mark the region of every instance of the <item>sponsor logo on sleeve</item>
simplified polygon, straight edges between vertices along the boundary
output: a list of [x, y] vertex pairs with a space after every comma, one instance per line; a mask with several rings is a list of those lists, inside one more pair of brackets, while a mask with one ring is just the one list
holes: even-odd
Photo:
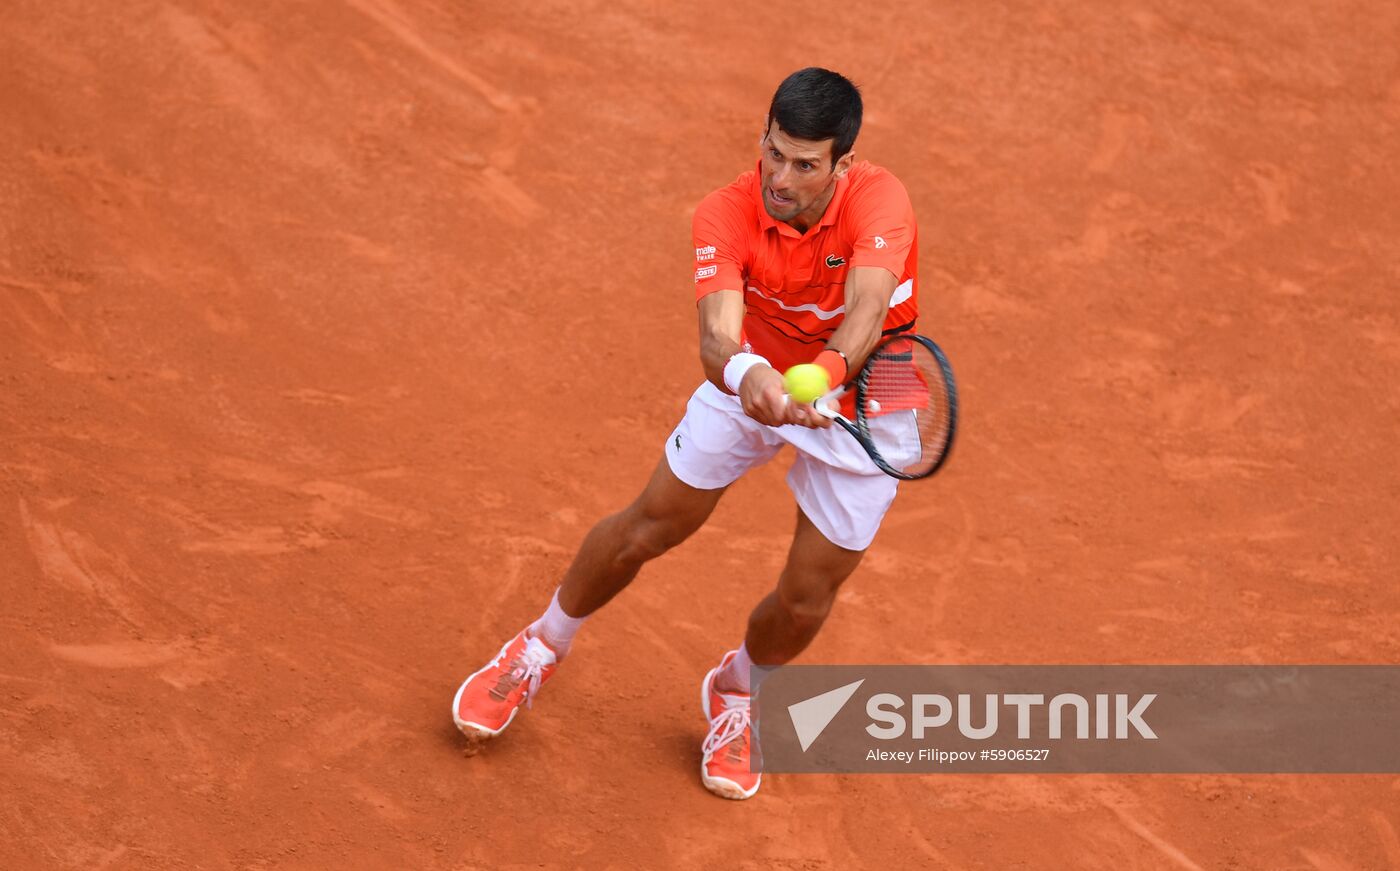
[[713, 265], [698, 268], [695, 273], [695, 281], [698, 282], [704, 279], [709, 278], [717, 274], [717, 266]]
[[887, 243], [882, 237], [878, 235], [874, 237], [875, 245], [876, 249], [882, 249], [887, 247]]
[[695, 248], [696, 258], [697, 262], [704, 262], [714, 260], [717, 249], [713, 246], [705, 246]]

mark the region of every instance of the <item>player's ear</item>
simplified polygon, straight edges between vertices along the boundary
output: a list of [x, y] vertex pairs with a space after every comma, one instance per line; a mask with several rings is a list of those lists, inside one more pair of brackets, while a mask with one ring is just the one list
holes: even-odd
[[855, 159], [855, 155], [853, 151], [849, 151], [837, 161], [834, 168], [834, 174], [838, 179], [844, 176], [852, 166]]

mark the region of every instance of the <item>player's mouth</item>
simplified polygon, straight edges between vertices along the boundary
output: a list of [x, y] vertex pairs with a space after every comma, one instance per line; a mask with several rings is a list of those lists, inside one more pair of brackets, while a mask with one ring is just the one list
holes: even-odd
[[769, 187], [768, 192], [770, 199], [776, 206], [783, 207], [791, 206], [794, 202], [792, 198], [785, 197], [777, 193], [773, 188]]

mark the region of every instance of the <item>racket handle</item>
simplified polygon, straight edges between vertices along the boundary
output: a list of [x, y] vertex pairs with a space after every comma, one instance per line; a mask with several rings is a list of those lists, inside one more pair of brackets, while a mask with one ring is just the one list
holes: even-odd
[[[827, 393], [812, 402], [811, 406], [819, 415], [835, 421], [841, 417], [838, 400], [847, 390], [843, 387]], [[792, 401], [789, 394], [783, 393], [784, 405]], [[829, 402], [835, 403], [835, 407], [828, 407]]]
[[819, 414], [831, 420], [835, 420], [841, 417], [839, 405], [839, 400], [847, 391], [846, 386], [841, 386], [821, 396], [812, 403], [814, 410]]

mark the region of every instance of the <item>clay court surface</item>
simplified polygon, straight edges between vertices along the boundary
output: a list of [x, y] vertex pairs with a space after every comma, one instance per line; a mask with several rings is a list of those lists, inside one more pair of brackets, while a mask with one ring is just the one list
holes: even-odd
[[904, 179], [921, 220], [922, 330], [946, 346], [965, 398], [961, 443], [945, 472], [905, 489], [805, 663], [1395, 663], [1400, 656], [1396, 431], [1400, 415], [1400, 9], [1385, 2], [803, 4], [279, 2], [18, 2], [0, 30], [0, 868], [785, 868], [1400, 869], [1400, 779], [1395, 776], [772, 776], [749, 803], [718, 801], [700, 787], [698, 681], [741, 635], [748, 610], [776, 579], [794, 519], [782, 458], [733, 487], [710, 524], [588, 623], [566, 665], [504, 739], [468, 760], [448, 714], [455, 686], [540, 610], [589, 525], [633, 497], [698, 380], [688, 214], [700, 197], [751, 166], [771, 89], [791, 69], [820, 63], [861, 83], [869, 111], [857, 151]]

